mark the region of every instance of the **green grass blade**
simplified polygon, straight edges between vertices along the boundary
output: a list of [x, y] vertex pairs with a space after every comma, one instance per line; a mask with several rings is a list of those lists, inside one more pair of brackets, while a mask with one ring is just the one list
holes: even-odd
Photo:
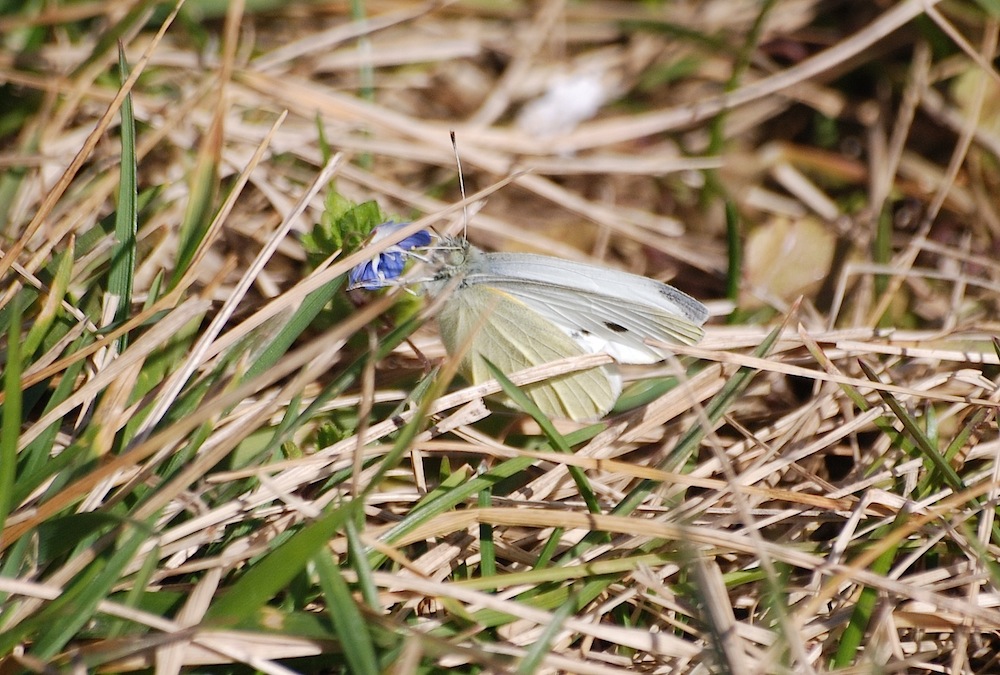
[[[850, 619], [843, 633], [840, 637], [837, 651], [832, 664], [834, 668], [844, 668], [855, 662], [862, 647], [863, 639], [869, 628], [876, 605], [879, 593], [878, 589], [866, 586], [861, 592]], [[889, 572], [900, 546], [896, 544], [885, 550], [872, 564], [871, 571], [883, 576]], [[906, 510], [899, 512], [893, 526], [901, 526], [905, 524]], [[881, 532], [875, 534], [873, 538], [876, 542], [887, 534], [892, 528], [881, 528]]]
[[368, 630], [368, 625], [358, 608], [353, 596], [336, 563], [327, 549], [321, 549], [313, 559], [321, 588], [326, 601], [326, 610], [333, 624], [351, 672], [363, 675], [375, 675], [380, 672], [372, 638]]
[[969, 420], [965, 422], [957, 434], [948, 445], [943, 455], [946, 460], [950, 463], [966, 445], [973, 443], [983, 426], [989, 419], [993, 412], [986, 408], [980, 408], [973, 414]]
[[[113, 322], [120, 323], [130, 315], [136, 260], [137, 212], [137, 163], [135, 149], [135, 123], [131, 92], [124, 100], [121, 107], [121, 157], [119, 191], [115, 221], [115, 235], [112, 250], [106, 302], [114, 307]], [[129, 72], [123, 46], [119, 44], [119, 76], [123, 85], [128, 78]], [[122, 335], [118, 340], [118, 352], [124, 351], [128, 344], [127, 335]]]
[[310, 293], [287, 320], [282, 320], [282, 325], [280, 329], [257, 354], [243, 378], [250, 379], [264, 372], [280, 359], [309, 326], [311, 326], [316, 318], [343, 286], [343, 278], [340, 278]]
[[[740, 368], [704, 409], [709, 423], [716, 424], [722, 417], [736, 402], [749, 385], [756, 374], [756, 370], [744, 367]], [[683, 436], [672, 453], [662, 462], [658, 468], [669, 471], [685, 465], [696, 450], [707, 431], [699, 424], [691, 427]], [[611, 512], [615, 515], [626, 515], [634, 511], [652, 490], [659, 486], [659, 482], [644, 478]], [[785, 326], [781, 325], [773, 330], [754, 352], [754, 356], [767, 357]]]
[[357, 526], [354, 521], [348, 520], [346, 528], [350, 558], [350, 564], [358, 576], [358, 584], [363, 598], [370, 608], [376, 612], [380, 611], [379, 592], [376, 584], [372, 577], [372, 570], [368, 563], [365, 548]]
[[[405, 322], [380, 340], [378, 350], [374, 356], [364, 355], [356, 359], [338, 373], [336, 377], [327, 383], [322, 390], [300, 414], [296, 415], [291, 411], [282, 422], [275, 434], [267, 451], [272, 452], [289, 438], [302, 424], [318, 415], [326, 403], [334, 397], [339, 395], [357, 381], [369, 358], [381, 359], [387, 355], [413, 332], [420, 323], [414, 318]], [[275, 339], [270, 345], [276, 349], [282, 349]], [[281, 340], [292, 336], [287, 332]], [[261, 360], [267, 357], [262, 356]]]
[[62, 303], [66, 296], [73, 269], [75, 247], [71, 239], [66, 249], [58, 253], [51, 267], [55, 272], [43, 305], [38, 312], [25, 340], [21, 352], [29, 359], [50, 336], [50, 331], [55, 321], [62, 313]]
[[[152, 550], [147, 554], [143, 560], [142, 566], [136, 574], [129, 579], [132, 584], [121, 601], [126, 607], [138, 609], [141, 605], [143, 598], [147, 595], [150, 582], [157, 571], [157, 567], [160, 559], [160, 546], [154, 546]], [[132, 624], [124, 619], [115, 619], [111, 623], [107, 633], [108, 638], [114, 638], [126, 634]]]
[[[904, 407], [891, 393], [880, 389], [878, 393], [902, 424], [907, 434], [914, 442], [924, 457], [940, 474], [952, 489], [957, 492], [965, 491], [966, 487], [963, 481], [923, 431], [916, 419], [906, 411]], [[858, 361], [860, 366], [868, 378], [875, 382], [882, 382], [872, 368], [862, 361]]]
[[[71, 446], [54, 459], [51, 455], [51, 449], [62, 424], [58, 419], [23, 449], [19, 458], [21, 469], [16, 486], [14, 487], [15, 503], [22, 501], [42, 483], [59, 474], [63, 469], [76, 463], [73, 459], [74, 455], [81, 454]], [[72, 393], [77, 378], [86, 365], [84, 361], [78, 361], [67, 369], [60, 378], [45, 407], [44, 414], [48, 412], [65, 401]], [[85, 334], [70, 349], [75, 350], [89, 344], [92, 340]]]
[[189, 193], [187, 205], [178, 233], [179, 239], [177, 257], [167, 288], [173, 288], [182, 278], [187, 271], [211, 223], [214, 210], [214, 204], [219, 192], [219, 169], [222, 141], [222, 131], [217, 124], [213, 124], [204, 135], [198, 152], [195, 166], [189, 178]]
[[129, 533], [106, 560], [98, 559], [91, 563], [83, 573], [77, 576], [58, 598], [47, 605], [37, 614], [0, 638], [0, 653], [5, 653], [26, 635], [33, 634], [37, 636], [32, 649], [33, 654], [40, 658], [49, 659], [56, 655], [85, 625], [93, 619], [99, 603], [107, 598], [115, 584], [119, 581], [138, 550], [150, 537], [151, 531], [144, 523], [132, 523]]
[[76, 67], [70, 77], [74, 79], [104, 62], [106, 55], [130, 33], [139, 25], [149, 20], [153, 11], [160, 3], [156, 0], [144, 0], [131, 6], [128, 11], [120, 20], [105, 28], [105, 32], [101, 34], [94, 44], [88, 57]]
[[519, 664], [515, 672], [519, 675], [531, 675], [539, 671], [543, 660], [566, 620], [572, 616], [580, 608], [572, 596], [558, 608], [553, 614], [552, 620], [546, 625], [545, 629], [538, 639], [529, 649], [524, 658]]
[[[518, 457], [503, 462], [481, 476], [467, 480], [447, 491], [431, 493], [419, 503], [402, 519], [382, 535], [381, 540], [391, 543], [436, 516], [449, 510], [466, 501], [483, 489], [518, 474], [532, 465], [537, 460], [527, 457]], [[381, 558], [380, 554], [376, 554], [375, 558]]]
[[[572, 450], [566, 440], [555, 428], [551, 421], [528, 396], [509, 380], [492, 362], [484, 358], [485, 363], [490, 373], [498, 382], [506, 395], [519, 407], [529, 414], [539, 425], [552, 446], [558, 451], [565, 454], [572, 454]], [[601, 508], [596, 496], [584, 471], [577, 466], [567, 466], [568, 470], [577, 486], [581, 496], [591, 513], [601, 513]]]
[[[739, 369], [720, 391], [714, 396], [705, 409], [706, 416], [713, 425], [730, 409], [749, 385], [758, 371], [744, 367]], [[658, 468], [665, 470], [684, 464], [697, 448], [706, 431], [700, 424], [692, 427], [681, 439], [672, 453]], [[614, 515], [629, 515], [640, 505], [649, 493], [659, 485], [658, 481], [644, 479], [610, 512]], [[607, 536], [605, 532], [594, 531], [584, 537], [578, 544], [567, 551], [562, 557], [564, 564], [577, 558], [594, 545], [605, 540]], [[606, 590], [607, 586], [618, 578], [618, 576], [591, 579], [578, 592], [580, 600], [584, 604], [593, 600]], [[532, 598], [533, 602], [537, 602], [551, 608], [563, 602], [566, 588], [559, 588]], [[763, 357], [770, 353], [785, 326], [777, 326], [755, 350], [755, 355]]]
[[342, 530], [354, 507], [352, 502], [335, 508], [293, 534], [246, 571], [207, 611], [204, 620], [206, 624], [222, 626], [234, 625], [246, 617], [254, 615], [265, 603], [286, 586], [327, 543], [336, 532]]
[[[480, 558], [480, 577], [494, 577], [497, 573], [496, 554], [496, 546], [492, 524], [484, 522], [479, 524]], [[481, 508], [489, 508], [492, 504], [492, 490], [488, 486], [478, 493], [477, 505]]]
[[[0, 559], [0, 578], [13, 579], [24, 573], [30, 573], [37, 558], [36, 543], [32, 537], [23, 537], [6, 549]], [[12, 594], [5, 592], [0, 592], [0, 634], [7, 625], [11, 616], [19, 612], [21, 606], [16, 602], [10, 602]]]
[[[4, 387], [5, 397], [0, 415], [0, 533], [2, 533], [8, 516], [13, 505], [13, 495], [17, 472], [17, 448], [20, 435], [22, 421], [21, 358], [21, 306], [19, 297], [15, 296], [9, 305], [9, 325], [6, 337], [7, 346], [6, 363], [4, 367]], [[1, 542], [5, 545], [10, 542]]]

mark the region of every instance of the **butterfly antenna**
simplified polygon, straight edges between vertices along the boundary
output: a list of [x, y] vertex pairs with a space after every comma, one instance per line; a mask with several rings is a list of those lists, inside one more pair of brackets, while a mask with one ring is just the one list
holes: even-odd
[[[451, 141], [455, 155], [458, 172], [460, 191], [463, 202], [466, 201], [466, 194], [464, 182], [464, 177], [460, 158], [457, 146], [456, 132], [451, 129], [450, 134]], [[468, 219], [468, 203], [463, 203], [463, 239], [467, 239]]]

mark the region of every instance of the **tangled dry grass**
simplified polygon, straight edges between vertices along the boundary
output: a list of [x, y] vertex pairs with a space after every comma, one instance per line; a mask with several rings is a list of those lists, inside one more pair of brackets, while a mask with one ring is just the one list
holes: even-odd
[[[179, 20], [150, 2], [55, 5], [0, 17], [2, 288], [5, 378], [0, 446], [0, 646], [5, 672], [209, 668], [214, 672], [475, 672], [988, 673], [998, 666], [997, 364], [1000, 114], [996, 18], [974, 3], [742, 2], [355, 3], [213, 4], [190, 0]], [[467, 236], [484, 249], [540, 251], [662, 278], [706, 302], [713, 313], [704, 341], [658, 367], [628, 371], [636, 383], [614, 416], [595, 426], [537, 420], [482, 401], [501, 386], [468, 387], [427, 376], [428, 366], [447, 360], [430, 323], [403, 339], [420, 310], [401, 292], [351, 305], [342, 291], [345, 272], [373, 253], [348, 240], [324, 250], [304, 246], [315, 226], [372, 199], [383, 213], [452, 230], [463, 223], [450, 131], [456, 132], [474, 212]], [[119, 70], [114, 38], [121, 39], [128, 68]]]

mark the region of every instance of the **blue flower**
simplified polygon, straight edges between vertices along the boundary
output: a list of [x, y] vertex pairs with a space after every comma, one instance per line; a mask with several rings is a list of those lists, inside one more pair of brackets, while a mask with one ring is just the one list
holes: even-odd
[[[402, 274], [409, 252], [414, 249], [428, 246], [431, 241], [431, 233], [426, 230], [421, 230], [388, 248], [372, 259], [353, 268], [349, 274], [348, 290], [358, 289], [375, 290], [388, 286]], [[401, 228], [409, 224], [389, 221], [374, 228], [369, 244], [373, 244], [396, 232]]]

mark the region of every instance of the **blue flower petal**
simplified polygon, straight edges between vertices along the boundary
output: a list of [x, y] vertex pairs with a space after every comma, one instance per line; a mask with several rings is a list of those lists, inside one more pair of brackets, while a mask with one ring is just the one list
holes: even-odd
[[[390, 247], [374, 258], [353, 268], [349, 274], [349, 290], [360, 288], [367, 290], [375, 290], [388, 286], [402, 274], [409, 251], [430, 245], [432, 237], [429, 231], [423, 230], [409, 236], [396, 245]], [[373, 231], [370, 243], [374, 243], [392, 234], [408, 224], [389, 221], [376, 227]]]

